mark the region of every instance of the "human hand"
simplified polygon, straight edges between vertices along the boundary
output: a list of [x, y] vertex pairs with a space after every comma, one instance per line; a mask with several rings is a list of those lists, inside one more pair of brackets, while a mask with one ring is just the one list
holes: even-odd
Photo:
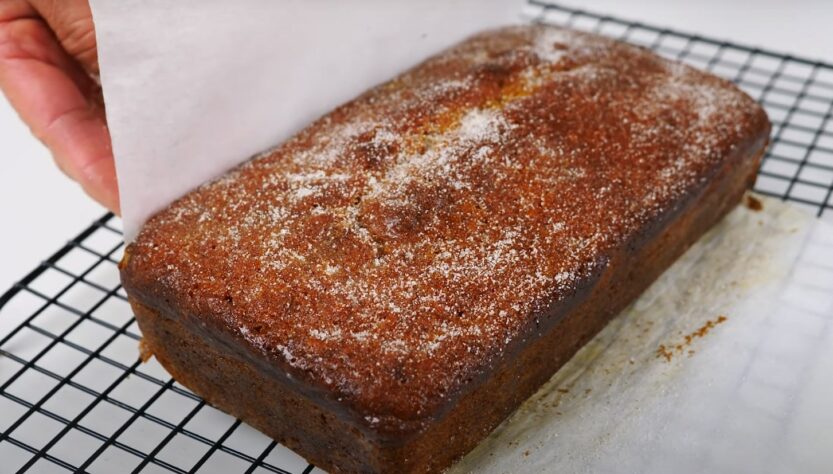
[[50, 150], [58, 167], [71, 178], [80, 184], [87, 194], [117, 214], [119, 210], [118, 191], [109, 132], [107, 128], [100, 86], [97, 81], [98, 69], [96, 41], [90, 8], [87, 0], [0, 0], [0, 87], [20, 116], [33, 132]]

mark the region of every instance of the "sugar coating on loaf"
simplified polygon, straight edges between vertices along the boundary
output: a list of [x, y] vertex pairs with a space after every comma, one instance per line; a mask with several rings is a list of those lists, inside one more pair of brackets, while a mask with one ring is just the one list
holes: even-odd
[[704, 185], [727, 156], [765, 127], [766, 118], [751, 99], [726, 82], [642, 50], [601, 37], [547, 26], [520, 26], [478, 35], [328, 114], [291, 139], [183, 197], [147, 223], [132, 246], [125, 274], [144, 296], [175, 313], [191, 314], [295, 379], [326, 390], [336, 400], [355, 408], [371, 426], [424, 420], [475, 381], [507, 352], [535, 335], [544, 310], [568, 301], [607, 264], [611, 254], [678, 207], [690, 193]]

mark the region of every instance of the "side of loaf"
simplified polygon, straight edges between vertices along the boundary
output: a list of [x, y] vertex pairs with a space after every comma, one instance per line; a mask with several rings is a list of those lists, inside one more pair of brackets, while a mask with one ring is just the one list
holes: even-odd
[[751, 185], [768, 139], [769, 123], [762, 109], [730, 83], [631, 46], [591, 34], [537, 25], [505, 28], [477, 35], [329, 113], [283, 144], [186, 195], [152, 218], [125, 252], [121, 276], [144, 337], [143, 344], [178, 380], [214, 405], [241, 418], [326, 469], [338, 472], [438, 472], [469, 451], [736, 203]]

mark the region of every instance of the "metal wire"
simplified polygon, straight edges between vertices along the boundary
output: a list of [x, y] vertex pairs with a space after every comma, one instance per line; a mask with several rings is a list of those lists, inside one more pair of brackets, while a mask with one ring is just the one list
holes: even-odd
[[[246, 472], [309, 473], [316, 469], [297, 455], [244, 424], [218, 412], [176, 382], [155, 362], [140, 364], [135, 347], [140, 335], [118, 280], [117, 266], [123, 247], [118, 219], [107, 213], [0, 296], [0, 457], [3, 471], [137, 472], [151, 470], [181, 473], [204, 472]], [[694, 65], [730, 79], [765, 105], [773, 123], [772, 144], [761, 165], [755, 191], [796, 203], [824, 219], [833, 221], [833, 65], [561, 6], [538, 0], [530, 0], [524, 14], [531, 20], [597, 32], [652, 49], [662, 55]]]

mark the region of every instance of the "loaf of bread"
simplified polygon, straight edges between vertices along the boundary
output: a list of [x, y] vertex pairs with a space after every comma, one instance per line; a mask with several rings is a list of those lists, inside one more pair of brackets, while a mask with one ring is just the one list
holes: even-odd
[[756, 103], [727, 81], [601, 36], [539, 25], [509, 27], [476, 35], [329, 113], [289, 140], [180, 199], [148, 221], [126, 252], [121, 268], [123, 282], [143, 334], [143, 346], [180, 382], [215, 406], [237, 416], [324, 469], [339, 472], [439, 472], [474, 447], [709, 228], [736, 205], [753, 182], [769, 134], [768, 118]]

